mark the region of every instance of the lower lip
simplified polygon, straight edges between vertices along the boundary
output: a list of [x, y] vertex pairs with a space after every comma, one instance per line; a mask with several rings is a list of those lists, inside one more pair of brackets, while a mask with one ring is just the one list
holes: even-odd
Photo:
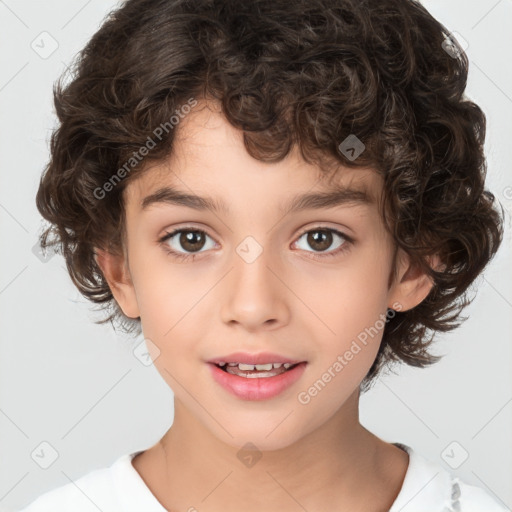
[[225, 389], [239, 398], [246, 400], [263, 400], [270, 399], [277, 396], [295, 383], [300, 378], [304, 371], [307, 363], [303, 362], [281, 374], [273, 377], [251, 378], [246, 378], [231, 374], [222, 370], [215, 364], [209, 363], [214, 380], [218, 383]]

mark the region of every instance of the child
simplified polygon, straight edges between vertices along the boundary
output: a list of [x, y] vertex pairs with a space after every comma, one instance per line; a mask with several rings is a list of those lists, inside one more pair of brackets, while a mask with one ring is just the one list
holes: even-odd
[[359, 424], [358, 399], [393, 360], [424, 368], [438, 359], [428, 352], [434, 332], [452, 330], [466, 299], [465, 292], [495, 254], [502, 240], [502, 219], [494, 205], [494, 196], [485, 189], [485, 117], [479, 107], [463, 97], [469, 64], [459, 45], [421, 5], [411, 0], [252, 0], [128, 0], [108, 18], [80, 55], [72, 82], [55, 90], [55, 105], [61, 125], [52, 138], [50, 161], [37, 192], [37, 209], [54, 226], [41, 237], [42, 247], [56, 245], [63, 254], [74, 283], [89, 300], [114, 308], [107, 319], [119, 322], [128, 333], [143, 334], [152, 361], [174, 393], [174, 423], [161, 440], [146, 450], [126, 454], [109, 466], [40, 496], [24, 511], [236, 511], [241, 507], [249, 512], [350, 510], [371, 512], [506, 511], [502, 502], [482, 489], [465, 483], [402, 443], [386, 443]]

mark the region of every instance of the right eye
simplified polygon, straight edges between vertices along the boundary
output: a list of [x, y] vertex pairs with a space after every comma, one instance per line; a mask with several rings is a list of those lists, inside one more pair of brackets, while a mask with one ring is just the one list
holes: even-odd
[[[172, 256], [176, 257], [179, 259], [194, 259], [196, 255], [204, 247], [207, 239], [214, 240], [204, 231], [196, 228], [192, 229], [180, 228], [166, 234], [158, 241], [164, 245], [164, 249]], [[206, 248], [208, 249], [215, 246], [215, 242], [213, 242], [212, 246]]]

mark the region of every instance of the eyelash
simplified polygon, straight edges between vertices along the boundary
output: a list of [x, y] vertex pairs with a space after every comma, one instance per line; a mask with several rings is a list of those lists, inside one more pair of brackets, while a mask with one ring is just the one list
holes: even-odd
[[[344, 239], [344, 243], [340, 247], [333, 251], [323, 253], [321, 252], [311, 252], [314, 254], [313, 259], [322, 259], [336, 256], [349, 250], [354, 241], [352, 238], [341, 232], [336, 229], [324, 226], [320, 226], [304, 231], [298, 236], [297, 240], [298, 240], [307, 233], [319, 231], [326, 231], [334, 233]], [[209, 236], [205, 231], [197, 228], [193, 228], [181, 227], [165, 234], [159, 241], [164, 247], [164, 250], [171, 256], [181, 261], [194, 261], [197, 256], [201, 254], [201, 252], [193, 253], [184, 253], [172, 250], [165, 242], [170, 239], [176, 234], [184, 232], [194, 232], [203, 234]]]

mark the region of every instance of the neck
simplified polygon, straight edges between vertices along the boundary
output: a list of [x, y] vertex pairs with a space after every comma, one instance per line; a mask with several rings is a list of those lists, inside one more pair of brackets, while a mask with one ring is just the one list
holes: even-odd
[[358, 393], [354, 393], [336, 413], [319, 428], [294, 443], [282, 448], [263, 452], [246, 450], [228, 445], [216, 437], [176, 400], [173, 425], [157, 445], [150, 449], [151, 461], [145, 465], [152, 468], [152, 475], [134, 461], [134, 465], [157, 498], [169, 510], [192, 510], [229, 512], [240, 509], [241, 503], [247, 512], [266, 511], [300, 510], [301, 507], [311, 512], [330, 509], [335, 502], [338, 509], [369, 510], [368, 496], [375, 496], [376, 510], [383, 510], [382, 505], [390, 506], [398, 493], [405, 474], [403, 463], [407, 455], [397, 448], [382, 441], [359, 424], [358, 409]]

